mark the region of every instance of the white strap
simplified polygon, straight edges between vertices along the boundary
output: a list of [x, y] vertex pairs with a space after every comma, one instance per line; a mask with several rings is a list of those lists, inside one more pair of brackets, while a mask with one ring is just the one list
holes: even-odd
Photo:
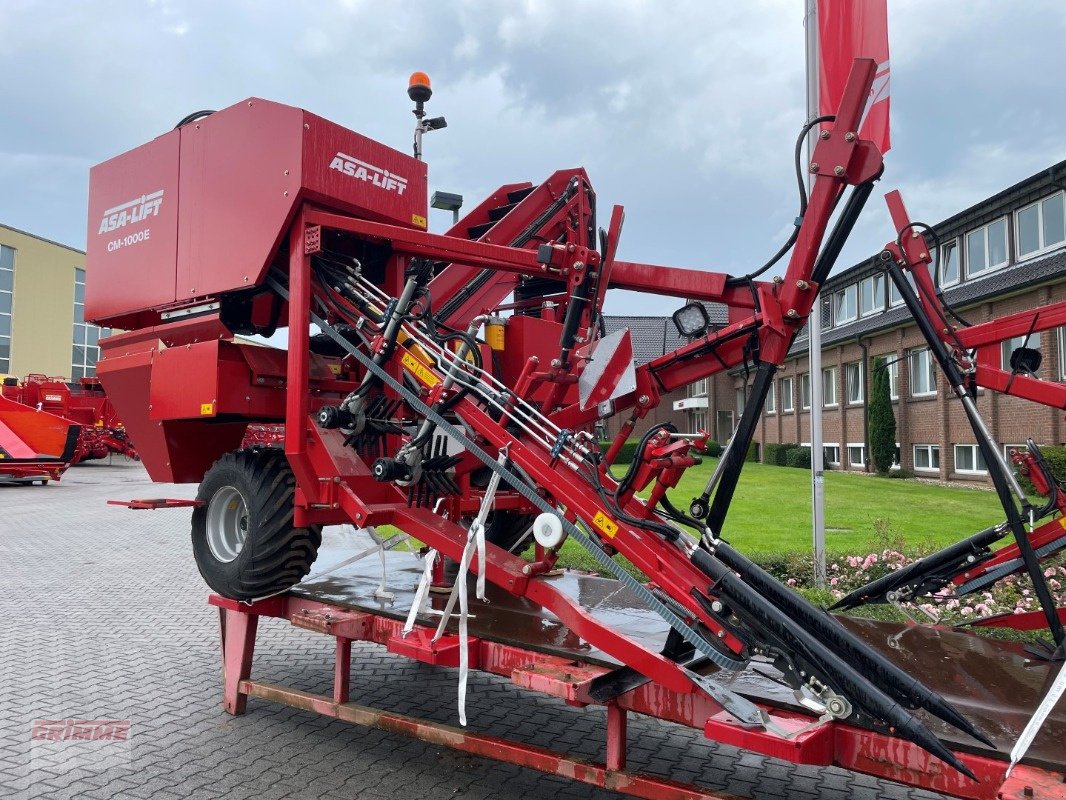
[[426, 598], [432, 579], [433, 566], [438, 556], [436, 549], [430, 549], [425, 556], [425, 566], [409, 612], [400, 636], [405, 637], [412, 632], [416, 618]]
[[1066, 691], [1066, 665], [1060, 667], [1056, 678], [1013, 748], [1010, 755], [1011, 762], [1005, 775], [1008, 777], [1016, 764], [1022, 759], [1049, 715]]

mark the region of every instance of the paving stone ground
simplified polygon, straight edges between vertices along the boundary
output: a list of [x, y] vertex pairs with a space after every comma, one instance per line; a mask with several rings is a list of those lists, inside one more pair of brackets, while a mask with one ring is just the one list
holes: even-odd
[[[44, 487], [0, 486], [0, 571], [6, 585], [0, 600], [0, 798], [252, 798], [260, 800], [287, 798], [527, 798], [531, 800], [606, 799], [618, 794], [254, 699], [244, 716], [230, 717], [221, 708], [217, 613], [205, 603], [207, 591], [195, 568], [188, 536], [188, 510], [132, 511], [104, 504], [107, 499], [162, 496], [192, 497], [196, 487], [152, 485], [138, 463], [92, 463], [70, 469], [61, 482]], [[704, 740], [699, 733], [635, 716], [630, 721], [629, 767], [755, 800], [939, 797], [841, 770], [801, 767]], [[577, 710], [551, 698], [519, 691], [503, 678], [472, 674], [468, 710], [471, 729], [506, 736], [596, 759], [603, 758], [603, 714], [597, 710]], [[392, 656], [376, 645], [353, 646], [352, 701], [455, 724], [456, 673]], [[299, 688], [330, 693], [333, 640], [271, 620], [261, 622], [253, 676]], [[30, 741], [33, 719], [129, 719], [130, 735], [126, 742], [40, 744]]]

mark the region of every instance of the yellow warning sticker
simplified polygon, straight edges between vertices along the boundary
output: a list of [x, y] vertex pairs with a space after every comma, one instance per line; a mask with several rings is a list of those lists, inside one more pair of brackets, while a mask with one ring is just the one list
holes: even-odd
[[425, 385], [430, 387], [434, 386], [440, 382], [438, 377], [424, 364], [408, 352], [404, 352], [401, 358], [402, 365], [421, 382]]
[[594, 525], [609, 538], [614, 538], [618, 530], [618, 525], [606, 515], [603, 511], [598, 511], [593, 520]]
[[200, 416], [209, 416], [214, 415], [215, 411], [215, 405], [212, 401], [211, 403], [202, 403], [200, 407]]
[[413, 225], [420, 227], [424, 229], [427, 227], [427, 221], [426, 217], [416, 214], [412, 214], [411, 220]]

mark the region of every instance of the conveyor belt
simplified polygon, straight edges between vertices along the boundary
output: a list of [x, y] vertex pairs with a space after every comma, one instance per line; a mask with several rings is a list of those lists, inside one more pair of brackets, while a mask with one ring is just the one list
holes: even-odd
[[[1006, 758], [1057, 672], [1058, 666], [1028, 657], [1018, 644], [994, 640], [965, 631], [841, 617], [847, 627], [941, 695], [997, 744], [998, 754], [981, 747], [932, 716], [916, 711], [925, 723], [954, 749]], [[551, 613], [489, 583], [487, 604], [471, 598], [470, 634], [475, 637], [515, 645], [584, 662], [613, 666], [618, 662], [579, 639]], [[291, 593], [328, 603], [400, 619], [407, 615], [423, 566], [412, 552], [387, 552], [388, 589], [396, 595], [392, 602], [374, 598], [380, 576], [380, 558], [373, 556], [292, 589]], [[665, 641], [667, 628], [662, 618], [639, 606], [633, 596], [616, 580], [570, 572], [546, 579], [578, 601], [597, 618], [658, 652]], [[1066, 709], [1060, 704], [1035, 740], [1025, 761], [1057, 772], [1066, 769]], [[739, 673], [720, 671], [715, 676], [723, 685], [755, 701], [795, 709], [792, 691], [750, 670]], [[345, 541], [331, 529], [327, 533], [312, 573], [320, 573], [370, 544], [363, 536]], [[442, 608], [446, 598], [433, 595], [433, 607]]]

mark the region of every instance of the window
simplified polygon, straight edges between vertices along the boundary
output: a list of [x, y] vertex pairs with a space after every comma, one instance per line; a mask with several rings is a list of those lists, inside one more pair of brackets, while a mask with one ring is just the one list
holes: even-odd
[[987, 468], [983, 457], [977, 445], [973, 444], [957, 445], [954, 446], [955, 462], [955, 471], [959, 473], [967, 473], [978, 474], [987, 473]]
[[861, 316], [867, 316], [882, 311], [885, 305], [885, 296], [884, 292], [885, 276], [882, 272], [862, 280], [859, 285], [859, 310]]
[[853, 284], [845, 289], [835, 293], [834, 298], [835, 311], [834, 320], [834, 324], [838, 326], [857, 319], [857, 286]]
[[690, 390], [689, 397], [703, 397], [708, 395], [708, 379], [704, 378], [690, 385]]
[[895, 400], [899, 400], [899, 361], [896, 353], [888, 353], [883, 355], [875, 357], [873, 361], [875, 371], [879, 362], [882, 364], [881, 368], [888, 372], [890, 399]]
[[966, 235], [966, 266], [967, 276], [972, 277], [1001, 266], [1007, 262], [1006, 218], [1001, 218]]
[[0, 244], [0, 373], [10, 372], [12, 324], [14, 278], [14, 263], [15, 249]]
[[836, 466], [840, 465], [840, 446], [836, 443], [823, 443], [823, 458], [825, 463]]
[[75, 287], [73, 317], [73, 339], [71, 379], [75, 381], [83, 377], [96, 375], [96, 366], [100, 353], [98, 339], [110, 335], [110, 330], [101, 328], [84, 320], [85, 273], [84, 269], [75, 269]]
[[1012, 368], [1010, 363], [1013, 352], [1019, 348], [1026, 348], [1039, 351], [1041, 348], [1040, 333], [1034, 333], [1027, 336], [1022, 336], [1014, 337], [1001, 343], [1001, 369], [1010, 371]]
[[776, 402], [775, 391], [773, 383], [771, 382], [766, 398], [764, 407], [765, 413], [770, 414], [776, 413]]
[[845, 365], [846, 375], [847, 403], [854, 404], [862, 403], [864, 398], [864, 387], [862, 366], [861, 362], [856, 362]]
[[793, 387], [793, 379], [790, 377], [782, 379], [781, 385], [782, 412], [790, 412], [794, 410]]
[[838, 405], [837, 389], [838, 367], [827, 367], [822, 370], [822, 383], [823, 407], [834, 407]]
[[913, 446], [914, 462], [914, 469], [917, 471], [939, 471], [940, 466], [939, 451], [939, 446], [928, 444], [917, 444]]
[[800, 382], [801, 408], [805, 410], [810, 409], [811, 405], [811, 397], [810, 374], [806, 373], [800, 376]]
[[940, 286], [950, 286], [959, 282], [960, 278], [960, 271], [958, 245], [958, 241], [956, 240], [944, 245], [941, 249], [939, 271]]
[[890, 466], [890, 470], [897, 470], [901, 469], [901, 448], [900, 443], [896, 442], [894, 452], [892, 464]]
[[1017, 253], [1019, 259], [1039, 253], [1066, 241], [1066, 209], [1064, 209], [1064, 194], [1061, 192], [1023, 208], [1016, 213]]
[[848, 465], [855, 467], [865, 467], [865, 443], [850, 443], [847, 445], [848, 459]]
[[[892, 307], [902, 305], [904, 301], [902, 296], [898, 290], [895, 282], [890, 280], [889, 283], [889, 303]], [[915, 285], [913, 275], [909, 272], [905, 273], [905, 278], [908, 283], [913, 289]]]
[[1066, 381], [1066, 327], [1058, 329], [1057, 333], [1058, 337], [1058, 369], [1060, 381]]
[[910, 351], [908, 357], [910, 369], [909, 375], [910, 379], [910, 393], [912, 397], [936, 395], [936, 377], [934, 363], [928, 347]]
[[738, 414], [742, 413], [745, 407], [746, 399], [746, 387], [742, 386], [736, 389], [736, 407]]
[[694, 431], [704, 431], [708, 430], [707, 425], [707, 412], [703, 410], [692, 411], [690, 417]]

